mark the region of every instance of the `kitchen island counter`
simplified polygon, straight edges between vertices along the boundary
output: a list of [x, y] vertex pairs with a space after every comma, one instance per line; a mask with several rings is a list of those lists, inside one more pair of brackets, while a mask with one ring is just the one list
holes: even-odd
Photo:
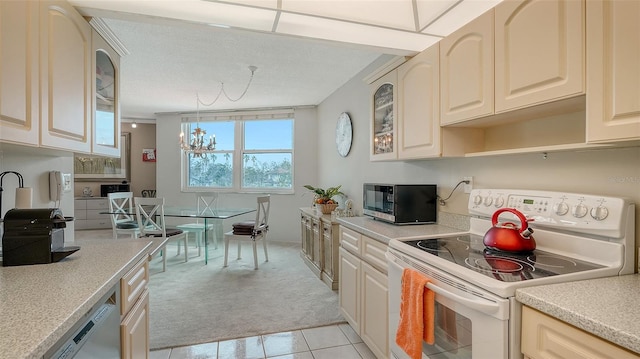
[[0, 315], [2, 319], [0, 323], [0, 358], [14, 359], [21, 358], [40, 358], [53, 346], [113, 287], [118, 284], [121, 278], [137, 263], [147, 255], [152, 242], [143, 240], [105, 240], [82, 242], [79, 251], [57, 263], [8, 267], [0, 267]]
[[621, 276], [547, 285], [517, 289], [516, 294], [516, 300], [526, 305], [622, 347], [640, 354], [640, 308], [637, 304], [637, 298], [640, 291], [640, 275], [633, 274]]

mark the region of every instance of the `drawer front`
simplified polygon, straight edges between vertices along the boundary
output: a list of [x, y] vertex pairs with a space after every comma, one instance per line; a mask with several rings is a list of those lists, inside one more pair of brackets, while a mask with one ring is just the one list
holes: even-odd
[[387, 250], [388, 245], [363, 235], [362, 240], [363, 251], [362, 256], [365, 261], [386, 274], [387, 272], [387, 262], [385, 257], [385, 253]]
[[94, 200], [87, 200], [87, 205], [86, 203], [87, 209], [89, 209], [108, 210], [109, 206], [108, 201], [108, 199], [98, 199]]
[[107, 218], [108, 219], [99, 220], [95, 219], [91, 220], [80, 220], [74, 221], [74, 228], [77, 229], [104, 229], [111, 228], [111, 223], [109, 219]]
[[340, 226], [340, 243], [342, 247], [350, 251], [351, 253], [359, 255], [360, 253], [360, 248], [361, 236], [359, 233], [347, 228]]
[[74, 218], [75, 220], [86, 219], [86, 209], [81, 209], [75, 208], [74, 211]]
[[78, 219], [76, 218], [73, 223], [74, 223], [74, 228], [75, 230], [79, 230], [90, 229], [89, 225], [87, 222], [89, 221], [82, 219]]
[[146, 256], [137, 264], [126, 274], [125, 274], [121, 280], [121, 315], [127, 314], [140, 296], [148, 286], [149, 278], [148, 259]]
[[105, 211], [106, 210], [94, 209], [88, 209], [86, 212], [86, 218], [89, 219], [98, 219], [102, 220], [103, 219], [109, 222], [110, 220], [109, 216], [108, 214], [100, 213]]
[[87, 207], [87, 200], [75, 200], [74, 202], [74, 206], [76, 210], [80, 209], [85, 210]]

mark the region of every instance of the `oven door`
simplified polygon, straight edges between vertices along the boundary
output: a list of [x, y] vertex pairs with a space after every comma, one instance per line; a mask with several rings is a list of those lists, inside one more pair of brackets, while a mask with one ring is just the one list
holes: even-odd
[[509, 301], [473, 286], [430, 266], [390, 248], [386, 254], [388, 264], [389, 294], [389, 345], [392, 358], [409, 359], [408, 355], [395, 343], [395, 338], [399, 319], [401, 291], [401, 279], [404, 268], [411, 268], [420, 272], [430, 279], [427, 288], [435, 292], [435, 341], [432, 346], [423, 341], [422, 358], [434, 359], [469, 358], [481, 358], [508, 359]]

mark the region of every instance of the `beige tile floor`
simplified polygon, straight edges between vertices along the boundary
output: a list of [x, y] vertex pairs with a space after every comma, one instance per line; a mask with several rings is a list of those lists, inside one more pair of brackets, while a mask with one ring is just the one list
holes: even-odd
[[327, 326], [244, 338], [161, 350], [151, 351], [150, 359], [262, 359], [266, 358], [289, 359], [375, 359], [375, 356], [347, 323]]

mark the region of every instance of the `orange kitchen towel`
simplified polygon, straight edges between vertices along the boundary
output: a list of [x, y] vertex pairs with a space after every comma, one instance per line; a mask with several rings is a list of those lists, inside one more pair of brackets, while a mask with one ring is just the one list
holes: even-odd
[[414, 269], [405, 268], [402, 275], [400, 313], [400, 318], [396, 335], [396, 343], [413, 359], [418, 359], [422, 358], [422, 342], [423, 340], [429, 344], [434, 344], [434, 316], [435, 296], [434, 292], [425, 287], [430, 280]]

